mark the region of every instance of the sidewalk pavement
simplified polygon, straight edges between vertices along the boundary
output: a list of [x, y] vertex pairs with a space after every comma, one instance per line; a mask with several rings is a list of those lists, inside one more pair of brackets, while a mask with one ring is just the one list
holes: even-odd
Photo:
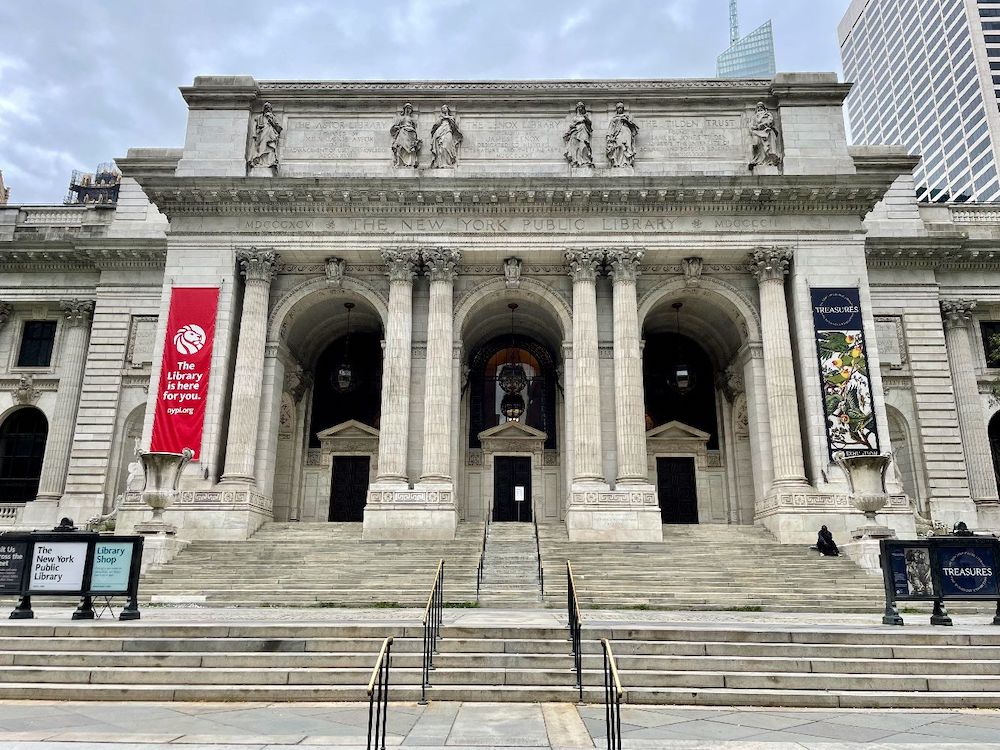
[[[368, 704], [242, 704], [37, 702], [0, 702], [0, 748], [7, 750], [96, 750], [126, 748], [145, 750], [264, 750], [331, 750], [352, 750], [366, 747]], [[859, 711], [623, 706], [622, 727], [625, 748], [668, 750], [866, 750], [885, 748], [1000, 750], [1000, 711]], [[606, 747], [604, 707], [565, 704], [409, 703], [390, 704], [387, 745], [435, 750], [501, 750], [524, 748], [571, 750]]]

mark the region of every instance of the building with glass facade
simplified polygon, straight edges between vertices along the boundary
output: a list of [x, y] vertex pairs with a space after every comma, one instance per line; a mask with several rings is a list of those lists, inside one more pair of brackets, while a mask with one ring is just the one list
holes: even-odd
[[1000, 0], [854, 0], [840, 25], [839, 34], [845, 77], [856, 85], [846, 101], [854, 142], [860, 145], [901, 144], [924, 158], [914, 172], [918, 200], [932, 202], [1000, 202], [1000, 180], [997, 169], [1000, 122], [997, 93], [1000, 88]]
[[770, 19], [761, 26], [742, 38], [738, 39], [724, 52], [717, 59], [717, 75], [721, 78], [772, 78], [776, 72], [776, 67], [772, 25]]

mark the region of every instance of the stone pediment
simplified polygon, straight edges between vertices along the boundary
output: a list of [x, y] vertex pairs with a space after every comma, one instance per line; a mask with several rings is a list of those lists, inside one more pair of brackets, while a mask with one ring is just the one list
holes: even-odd
[[546, 433], [539, 430], [515, 421], [516, 422], [506, 422], [494, 427], [479, 433], [478, 438], [482, 441], [494, 439], [513, 440], [517, 439], [535, 441], [539, 440], [544, 441], [547, 437]]
[[646, 432], [647, 439], [670, 440], [678, 440], [702, 442], [706, 442], [710, 439], [710, 434], [681, 422], [674, 420]]
[[368, 438], [379, 438], [379, 431], [371, 426], [362, 423], [356, 420], [349, 420], [317, 433], [317, 438], [321, 441], [333, 439], [352, 439], [354, 440]]

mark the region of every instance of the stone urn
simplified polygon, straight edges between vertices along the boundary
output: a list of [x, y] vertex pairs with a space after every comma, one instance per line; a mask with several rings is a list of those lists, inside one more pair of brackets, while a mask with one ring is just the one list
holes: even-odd
[[140, 452], [139, 457], [143, 468], [145, 480], [141, 495], [146, 504], [150, 506], [153, 512], [152, 521], [136, 525], [136, 530], [142, 533], [176, 533], [176, 527], [163, 521], [164, 510], [176, 499], [180, 477], [184, 467], [193, 457], [194, 451], [186, 447], [181, 453], [155, 452]]
[[834, 460], [846, 475], [848, 480], [852, 505], [866, 517], [867, 526], [854, 532], [855, 537], [890, 537], [895, 535], [891, 529], [877, 525], [876, 514], [887, 505], [889, 500], [885, 485], [887, 472], [893, 456], [884, 454], [847, 456], [842, 452], [838, 452], [833, 455]]

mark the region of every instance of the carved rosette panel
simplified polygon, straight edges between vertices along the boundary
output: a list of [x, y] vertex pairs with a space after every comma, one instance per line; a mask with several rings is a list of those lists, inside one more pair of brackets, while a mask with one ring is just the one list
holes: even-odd
[[574, 282], [594, 282], [606, 257], [604, 250], [586, 249], [573, 249], [566, 251], [565, 256], [569, 269], [569, 274]]
[[570, 504], [576, 506], [602, 506], [615, 507], [630, 506], [634, 507], [657, 506], [655, 491], [629, 491], [625, 492], [611, 491], [589, 491], [571, 493]]
[[275, 274], [279, 256], [273, 250], [251, 247], [237, 250], [236, 259], [239, 266], [241, 275], [246, 279], [247, 283], [256, 282], [270, 284]]
[[779, 281], [783, 283], [784, 276], [788, 274], [793, 254], [791, 248], [773, 247], [761, 247], [753, 250], [748, 256], [748, 269], [757, 279], [760, 284], [766, 281]]

